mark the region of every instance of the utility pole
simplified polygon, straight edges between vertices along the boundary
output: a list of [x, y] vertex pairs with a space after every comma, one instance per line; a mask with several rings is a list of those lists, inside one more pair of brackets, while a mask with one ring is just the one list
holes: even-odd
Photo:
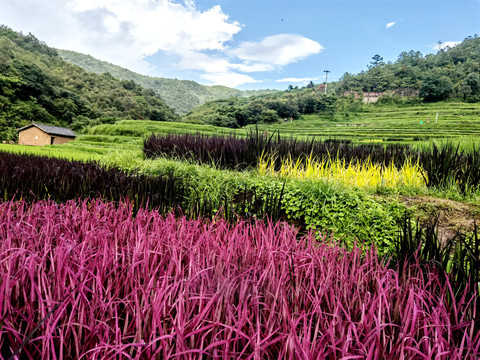
[[325, 82], [325, 95], [327, 92], [327, 85], [328, 73], [331, 71], [327, 70], [324, 70], [326, 79]]

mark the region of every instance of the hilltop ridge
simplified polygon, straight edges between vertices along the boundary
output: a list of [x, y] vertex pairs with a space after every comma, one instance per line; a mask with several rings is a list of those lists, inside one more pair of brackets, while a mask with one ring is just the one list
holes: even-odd
[[191, 80], [182, 80], [159, 77], [154, 77], [143, 75], [114, 64], [105, 61], [99, 60], [89, 55], [67, 50], [56, 49], [59, 55], [66, 61], [81, 67], [90, 72], [98, 74], [108, 73], [116, 78], [124, 80], [130, 80], [142, 86], [153, 90], [160, 95], [167, 105], [175, 109], [178, 114], [184, 114], [196, 107], [210, 101], [234, 97], [247, 97], [253, 95], [257, 95], [275, 92], [279, 90], [240, 90], [218, 85], [209, 86], [203, 85]]

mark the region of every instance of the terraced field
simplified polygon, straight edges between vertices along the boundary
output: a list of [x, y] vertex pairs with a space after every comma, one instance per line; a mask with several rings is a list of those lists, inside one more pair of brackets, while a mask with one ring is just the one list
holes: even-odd
[[[348, 119], [333, 120], [315, 115], [305, 115], [301, 119], [281, 124], [269, 125], [259, 125], [258, 128], [262, 130], [278, 130], [285, 134], [306, 137], [320, 137], [325, 138], [334, 137], [359, 141], [371, 141], [413, 143], [423, 140], [452, 140], [464, 142], [470, 142], [475, 141], [474, 137], [480, 136], [480, 106], [476, 104], [454, 103], [436, 103], [434, 104], [423, 104], [411, 107], [390, 106], [371, 104], [363, 107], [363, 111], [349, 116]], [[439, 114], [437, 122], [435, 116]]]
[[[479, 137], [480, 115], [476, 105], [447, 103], [414, 107], [371, 106], [343, 121], [310, 116], [291, 122], [251, 128], [233, 130], [246, 138], [198, 136], [231, 133], [230, 129], [182, 123], [142, 121], [124, 121], [92, 128], [68, 144], [41, 147], [0, 144], [0, 246], [0, 278], [8, 278], [5, 324], [0, 327], [0, 347], [14, 358], [21, 353], [26, 359], [60, 353], [69, 358], [114, 358], [130, 347], [129, 358], [179, 357], [197, 349], [207, 358], [238, 358], [258, 347], [259, 358], [296, 358], [300, 350], [310, 357], [364, 358], [367, 346], [387, 358], [447, 356], [452, 359], [480, 357], [480, 333], [478, 321], [480, 274], [480, 245], [476, 223], [480, 223], [480, 165], [478, 151], [458, 152], [450, 146], [422, 150], [366, 143], [414, 143], [425, 148], [434, 142], [450, 141], [471, 149]], [[342, 141], [309, 142], [269, 136], [276, 131], [295, 138], [350, 139], [354, 144]], [[357, 333], [355, 343], [343, 334]], [[440, 111], [438, 124], [434, 120], [434, 111]], [[260, 345], [254, 339], [269, 339]], [[288, 351], [292, 340], [297, 348]], [[40, 155], [18, 155], [5, 152]]]

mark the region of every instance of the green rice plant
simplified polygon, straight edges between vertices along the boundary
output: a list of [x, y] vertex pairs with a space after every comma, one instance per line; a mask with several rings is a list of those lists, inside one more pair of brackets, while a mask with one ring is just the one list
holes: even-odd
[[265, 175], [299, 179], [324, 180], [334, 180], [342, 183], [346, 185], [362, 188], [375, 189], [379, 187], [390, 189], [405, 188], [426, 190], [427, 175], [418, 162], [415, 163], [408, 159], [401, 166], [397, 168], [393, 162], [388, 165], [382, 165], [372, 162], [369, 157], [363, 161], [359, 160], [347, 162], [345, 159], [325, 157], [318, 161], [311, 153], [308, 157], [293, 160], [291, 156], [283, 159], [279, 169], [277, 156], [263, 153], [259, 161], [258, 170], [261, 175]]

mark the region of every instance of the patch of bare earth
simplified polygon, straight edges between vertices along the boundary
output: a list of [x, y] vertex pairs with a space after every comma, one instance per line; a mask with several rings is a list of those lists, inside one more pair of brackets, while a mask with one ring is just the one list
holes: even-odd
[[475, 223], [480, 224], [480, 209], [476, 206], [471, 205], [447, 199], [441, 199], [427, 196], [409, 197], [402, 197], [403, 202], [408, 208], [412, 208], [420, 223], [427, 223], [438, 217], [437, 227], [439, 239], [443, 244], [455, 236], [457, 232], [464, 233], [473, 232]]

